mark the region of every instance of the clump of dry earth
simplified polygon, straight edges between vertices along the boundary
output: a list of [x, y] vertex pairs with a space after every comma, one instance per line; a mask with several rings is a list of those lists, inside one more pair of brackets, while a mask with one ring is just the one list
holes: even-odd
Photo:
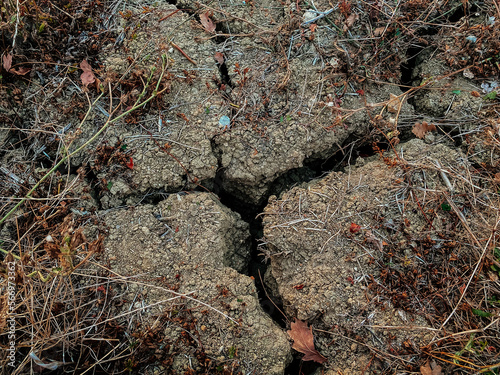
[[[175, 323], [163, 324], [159, 317], [180, 310], [188, 311], [195, 326], [196, 346], [225, 369], [260, 374], [284, 374], [293, 357], [288, 335], [260, 307], [255, 280], [246, 275], [253, 254], [249, 226], [238, 214], [221, 204], [215, 193], [223, 191], [225, 195], [258, 208], [267, 202], [263, 212], [263, 254], [270, 265], [264, 278], [271, 298], [283, 305], [286, 316], [314, 323], [316, 349], [329, 360], [322, 368], [328, 373], [362, 374], [386, 371], [391, 353], [397, 353], [414, 367], [423, 347], [434, 339], [435, 322], [425, 319], [433, 308], [424, 304], [404, 312], [378, 290], [389, 251], [402, 264], [400, 272], [420, 261], [417, 243], [429, 239], [438, 243], [445, 236], [460, 238], [454, 231], [458, 224], [468, 222], [466, 230], [484, 242], [493, 226], [498, 209], [486, 203], [480, 212], [466, 209], [471, 192], [488, 198], [497, 193], [486, 183], [478, 187], [471, 177], [472, 163], [482, 163], [493, 173], [498, 172], [498, 147], [490, 139], [498, 139], [498, 120], [492, 119], [477, 125], [478, 116], [485, 111], [485, 99], [470, 94], [481, 89], [470, 75], [451, 75], [432, 82], [410, 100], [391, 72], [385, 82], [361, 79], [347, 68], [355, 57], [369, 64], [372, 56], [365, 51], [354, 56], [352, 43], [340, 42], [323, 19], [313, 38], [309, 29], [298, 32], [300, 24], [312, 16], [308, 5], [297, 18], [295, 3], [271, 0], [249, 7], [242, 3], [228, 11], [215, 5], [178, 1], [177, 5], [161, 4], [146, 12], [135, 4], [132, 12], [116, 23], [120, 42], [105, 44], [100, 55], [103, 83], [135, 73], [135, 80], [144, 81], [153, 67], [159, 68], [157, 56], [165, 53], [167, 86], [157, 110], [151, 109], [135, 119], [114, 125], [88, 147], [99, 152], [79, 153], [68, 162], [71, 168], [85, 167], [90, 176], [71, 174], [65, 185], [83, 199], [74, 205], [74, 215], [95, 215], [101, 222], [86, 222], [82, 227], [90, 240], [105, 232], [103, 260], [114, 274], [135, 280], [122, 293], [124, 303], [115, 314], [137, 309], [137, 315], [126, 317], [140, 327], [161, 328], [165, 344], [173, 345], [169, 371], [202, 371], [197, 350], [181, 339], [187, 330]], [[69, 96], [82, 94], [81, 89], [59, 83], [57, 96], [43, 103], [43, 111], [28, 107], [17, 113], [27, 129], [35, 111], [38, 123], [54, 123], [66, 133], [70, 150], [79, 147], [95, 133], [110, 115], [103, 99], [84, 124], [78, 125], [82, 113], [58, 110]], [[353, 165], [285, 191], [275, 182], [316, 161], [322, 162], [341, 153], [348, 162], [358, 157], [355, 147], [375, 141], [390, 142], [387, 152], [357, 159]], [[31, 185], [48, 170], [28, 161], [42, 155], [41, 140], [33, 140], [33, 148], [1, 152], [2, 165], [9, 169], [1, 188], [10, 189], [20, 181]], [[428, 48], [421, 48], [410, 81], [416, 86], [447, 74], [451, 69]], [[423, 140], [415, 139], [410, 128], [418, 120], [438, 123], [440, 132], [428, 133]], [[116, 168], [110, 155], [103, 163], [104, 147], [116, 147], [122, 158], [133, 158], [133, 168]], [[208, 33], [193, 12], [207, 12], [216, 21], [218, 36]], [[3, 247], [16, 244], [15, 217], [2, 228]], [[25, 96], [33, 98], [44, 83], [33, 71]], [[0, 142], [3, 146], [18, 143], [15, 132], [1, 128]], [[121, 105], [135, 101], [140, 91], [134, 90], [122, 94]], [[340, 91], [336, 76], [355, 75]], [[464, 246], [453, 256], [470, 256], [471, 246]], [[438, 208], [452, 202], [454, 215]], [[167, 371], [159, 361], [150, 373]], [[407, 58], [404, 48], [398, 49], [397, 58], [402, 61]], [[317, 0], [316, 7], [327, 10], [329, 2]], [[230, 117], [230, 127], [221, 126], [221, 117]], [[361, 22], [354, 22], [352, 32], [362, 30]], [[462, 147], [457, 147], [452, 137], [460, 138]], [[451, 261], [436, 255], [438, 263]]]

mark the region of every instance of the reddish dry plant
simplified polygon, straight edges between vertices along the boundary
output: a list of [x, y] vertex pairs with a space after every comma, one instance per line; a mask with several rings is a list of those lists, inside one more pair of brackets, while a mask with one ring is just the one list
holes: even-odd
[[351, 14], [351, 5], [349, 2], [349, 0], [340, 0], [339, 4], [339, 9], [342, 15], [347, 19]]

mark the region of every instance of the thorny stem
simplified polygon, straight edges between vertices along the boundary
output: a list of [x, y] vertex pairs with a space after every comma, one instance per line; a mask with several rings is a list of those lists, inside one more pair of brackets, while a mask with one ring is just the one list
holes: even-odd
[[[162, 71], [155, 88], [152, 94], [146, 99], [143, 102], [139, 103], [144, 96], [148, 87], [153, 77], [154, 69], [152, 71], [139, 97], [131, 108], [116, 117], [112, 119], [108, 118], [106, 122], [89, 140], [72, 152], [68, 153], [46, 173], [20, 201], [0, 220], [0, 225], [4, 223], [14, 212], [30, 198], [32, 193], [68, 159], [83, 150], [89, 145], [112, 124], [132, 112], [144, 106], [155, 97], [163, 92], [166, 88], [160, 91], [158, 91], [166, 69], [167, 60], [165, 55], [162, 55]], [[104, 92], [102, 92], [89, 107], [83, 120], [81, 121], [80, 126], [85, 122], [97, 103], [104, 94]]]

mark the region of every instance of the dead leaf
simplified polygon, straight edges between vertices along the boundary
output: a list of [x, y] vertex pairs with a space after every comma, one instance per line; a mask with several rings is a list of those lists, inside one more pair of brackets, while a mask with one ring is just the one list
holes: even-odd
[[385, 27], [379, 27], [375, 29], [373, 33], [375, 37], [381, 36], [383, 33], [385, 29]]
[[95, 77], [93, 73], [88, 71], [86, 71], [80, 75], [82, 76], [80, 77], [84, 86], [87, 86], [92, 83], [95, 82]]
[[355, 23], [355, 21], [359, 19], [359, 15], [357, 13], [353, 13], [347, 18], [346, 23], [349, 28]]
[[89, 63], [84, 59], [80, 64], [80, 68], [84, 71], [83, 72], [80, 77], [84, 86], [88, 86], [90, 84], [95, 82], [95, 76]]
[[220, 52], [216, 52], [214, 57], [217, 62], [217, 63], [222, 64], [224, 63], [224, 55]]
[[388, 111], [392, 113], [396, 113], [398, 112], [400, 108], [402, 103], [398, 96], [394, 95], [395, 94], [390, 93], [390, 98], [388, 103], [387, 106]]
[[344, 31], [346, 31], [359, 19], [359, 15], [357, 13], [353, 13], [347, 18], [346, 23], [344, 27]]
[[216, 27], [212, 20], [209, 17], [208, 10], [207, 12], [200, 14], [200, 20], [202, 24], [206, 31], [212, 33], [215, 31]]
[[420, 367], [421, 374], [424, 375], [442, 375], [442, 368], [433, 361], [433, 365], [431, 369], [431, 365], [428, 360], [427, 363], [423, 366]]
[[433, 124], [428, 124], [428, 123], [424, 121], [421, 123], [415, 123], [412, 130], [412, 133], [416, 135], [418, 138], [423, 139], [428, 132], [431, 131], [435, 131], [437, 127]]
[[384, 242], [376, 237], [375, 236], [370, 230], [369, 230], [365, 232], [365, 238], [368, 243], [371, 243], [377, 246], [380, 251], [383, 252], [383, 250]]
[[357, 224], [353, 223], [351, 223], [350, 228], [351, 229], [349, 229], [351, 233], [355, 233], [359, 232], [359, 231], [361, 228], [361, 226]]
[[10, 69], [12, 65], [12, 55], [9, 53], [8, 53], [4, 55], [2, 59], [3, 59], [3, 68], [8, 72]]
[[80, 64], [80, 68], [85, 72], [86, 71], [92, 71], [92, 69], [89, 63], [84, 59]]
[[312, 331], [312, 327], [308, 327], [307, 323], [300, 320], [295, 320], [295, 322], [291, 322], [291, 329], [287, 332], [292, 340], [294, 341], [292, 348], [301, 353], [305, 354], [302, 360], [305, 361], [314, 361], [321, 364], [328, 360], [320, 354], [314, 347], [314, 340]]

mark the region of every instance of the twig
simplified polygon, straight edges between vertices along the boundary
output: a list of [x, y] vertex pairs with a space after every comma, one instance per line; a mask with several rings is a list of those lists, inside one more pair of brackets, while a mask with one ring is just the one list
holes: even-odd
[[428, 345], [432, 345], [434, 343], [438, 341], [444, 340], [458, 336], [463, 335], [469, 335], [473, 333], [479, 333], [483, 332], [487, 330], [492, 326], [500, 321], [500, 318], [498, 318], [489, 323], [486, 327], [479, 329], [469, 330], [455, 333], [447, 335], [447, 336], [437, 338], [431, 341]]
[[448, 188], [448, 190], [451, 192], [449, 193], [453, 193], [453, 187], [450, 182], [445, 172], [442, 168], [439, 162], [440, 161], [435, 160], [436, 165], [439, 170], [440, 173], [443, 180]]
[[499, 20], [500, 20], [500, 8], [498, 4], [497, 3], [498, 0], [493, 0], [493, 3], [497, 11]]
[[334, 8], [332, 8], [324, 12], [317, 11], [313, 11], [318, 14], [320, 14], [319, 15], [310, 20], [306, 21], [301, 24], [301, 26], [306, 26], [311, 23], [313, 23], [327, 16], [334, 11]]
[[209, 6], [204, 4], [200, 4], [200, 5], [209, 10], [220, 13], [226, 16], [227, 17], [231, 17], [232, 19], [236, 19], [243, 22], [248, 24], [260, 30], [263, 30], [263, 28], [243, 18], [238, 17], [225, 11], [219, 9], [213, 8]]
[[193, 64], [196, 65], [198, 64], [192, 59], [177, 45], [173, 42], [171, 40], [170, 44], [175, 48], [187, 59]]
[[181, 10], [179, 9], [178, 9], [174, 11], [158, 20], [158, 22], [161, 22], [172, 16]]
[[20, 12], [19, 5], [19, 0], [16, 0], [16, 18], [15, 31], [13, 37], [12, 47], [14, 50], [17, 34], [18, 34], [19, 16]]

